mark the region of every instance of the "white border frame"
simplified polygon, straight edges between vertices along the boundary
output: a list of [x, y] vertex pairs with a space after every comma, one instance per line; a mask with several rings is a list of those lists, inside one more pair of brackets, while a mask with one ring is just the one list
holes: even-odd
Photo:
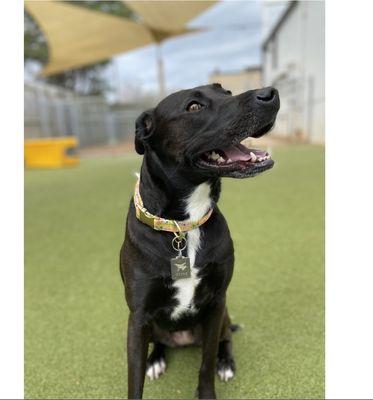
[[326, 5], [326, 185], [326, 359], [326, 399], [373, 399], [373, 236], [372, 232], [373, 216], [373, 185], [371, 153], [373, 145], [373, 133], [371, 119], [373, 115], [373, 77], [372, 44], [370, 40], [373, 36], [372, 1], [337, 1], [327, 0]]
[[24, 358], [23, 347], [24, 334], [23, 309], [24, 305], [23, 298], [23, 128], [23, 1], [8, 1], [2, 3], [4, 17], [0, 26], [1, 51], [4, 56], [0, 65], [1, 87], [0, 105], [1, 115], [1, 154], [0, 158], [1, 188], [1, 236], [0, 299], [1, 333], [0, 348], [0, 398], [23, 398], [24, 394], [23, 373]]

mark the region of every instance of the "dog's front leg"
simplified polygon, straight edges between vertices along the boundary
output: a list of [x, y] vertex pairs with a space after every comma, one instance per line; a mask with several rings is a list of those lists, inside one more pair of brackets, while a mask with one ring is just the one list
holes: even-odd
[[150, 335], [150, 327], [146, 322], [143, 313], [136, 313], [130, 312], [128, 323], [127, 346], [128, 381], [128, 399], [142, 399], [146, 365], [146, 361]]
[[199, 382], [197, 391], [199, 399], [216, 399], [215, 388], [215, 372], [218, 348], [222, 323], [225, 307], [225, 299], [215, 305], [211, 311], [209, 310], [208, 314], [202, 324], [202, 362], [199, 374]]

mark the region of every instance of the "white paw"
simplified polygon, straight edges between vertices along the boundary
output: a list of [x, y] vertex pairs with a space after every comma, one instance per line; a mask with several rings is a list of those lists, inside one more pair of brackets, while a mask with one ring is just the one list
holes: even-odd
[[234, 372], [231, 367], [225, 366], [227, 367], [223, 367], [218, 370], [218, 375], [221, 381], [227, 382], [228, 381], [234, 377]]
[[154, 380], [160, 378], [160, 377], [166, 370], [166, 364], [164, 359], [160, 359], [151, 364], [148, 368], [146, 372], [146, 375], [151, 379], [149, 380]]

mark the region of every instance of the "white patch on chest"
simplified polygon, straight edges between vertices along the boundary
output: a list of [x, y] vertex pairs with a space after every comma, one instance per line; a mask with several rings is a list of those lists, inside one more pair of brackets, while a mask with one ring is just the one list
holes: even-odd
[[[195, 290], [200, 280], [197, 276], [197, 270], [194, 266], [197, 252], [200, 245], [200, 229], [197, 228], [187, 232], [187, 254], [190, 259], [191, 273], [191, 278], [181, 279], [174, 282], [173, 285], [177, 290], [176, 297], [178, 304], [171, 313], [171, 319], [178, 319], [183, 312], [195, 312], [193, 301]], [[210, 185], [206, 183], [202, 183], [194, 189], [190, 196], [186, 200], [186, 211], [189, 215], [189, 219], [193, 221], [199, 220], [201, 218], [205, 215], [211, 206], [210, 189]]]

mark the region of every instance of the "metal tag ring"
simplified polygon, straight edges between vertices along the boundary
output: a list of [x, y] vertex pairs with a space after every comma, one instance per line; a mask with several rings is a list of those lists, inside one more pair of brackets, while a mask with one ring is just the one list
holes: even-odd
[[181, 251], [185, 249], [187, 245], [187, 242], [185, 237], [181, 236], [177, 236], [172, 239], [172, 246], [175, 251]]

